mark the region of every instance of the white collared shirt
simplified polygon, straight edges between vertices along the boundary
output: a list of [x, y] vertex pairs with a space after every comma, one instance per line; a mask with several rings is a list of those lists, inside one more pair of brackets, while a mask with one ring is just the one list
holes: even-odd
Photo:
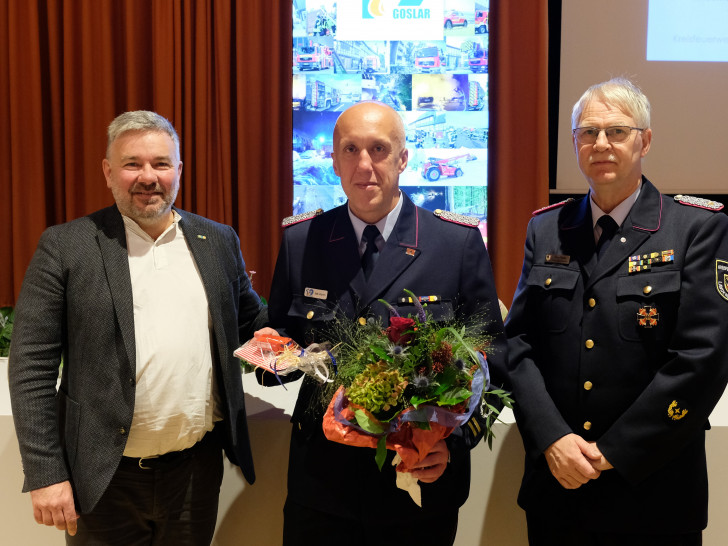
[[[636, 190], [612, 210], [609, 214], [619, 227], [621, 226], [636, 201], [641, 189], [641, 180]], [[599, 240], [603, 229], [597, 223], [600, 217], [607, 214], [598, 207], [594, 201], [590, 190], [590, 201], [595, 242]]]
[[207, 298], [199, 271], [178, 222], [181, 218], [175, 210], [173, 222], [155, 241], [131, 219], [124, 217], [132, 285], [136, 350], [136, 389], [133, 419], [124, 453], [125, 457], [141, 457], [157, 455], [189, 448], [201, 439], [221, 417], [217, 408], [211, 344], [212, 327]]
[[[378, 250], [381, 251], [386, 241], [393, 230], [401, 210], [403, 201], [400, 189], [399, 200], [391, 212], [374, 224], [379, 229], [380, 234], [375, 241]], [[362, 240], [364, 229], [368, 224], [354, 215], [349, 206], [347, 204], [348, 213], [354, 229], [357, 241], [359, 241], [359, 254], [362, 256], [366, 247], [366, 242]]]

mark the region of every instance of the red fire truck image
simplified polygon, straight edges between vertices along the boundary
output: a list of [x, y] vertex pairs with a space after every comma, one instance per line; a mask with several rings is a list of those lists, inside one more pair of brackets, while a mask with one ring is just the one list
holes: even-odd
[[467, 20], [465, 16], [460, 12], [456, 10], [452, 10], [448, 13], [444, 15], [444, 29], [451, 29], [455, 26], [461, 26], [465, 28], [467, 27]]
[[486, 96], [483, 87], [476, 81], [469, 81], [469, 91], [467, 105], [466, 109], [472, 111], [478, 111], [484, 109], [486, 102]]
[[488, 50], [484, 48], [479, 44], [476, 43], [474, 48], [470, 52], [468, 61], [470, 70], [475, 73], [488, 73]]
[[476, 34], [481, 34], [489, 32], [488, 25], [488, 11], [477, 10], [475, 14], [475, 30]]
[[333, 67], [333, 56], [330, 48], [317, 43], [312, 43], [308, 46], [304, 46], [299, 49], [296, 60], [297, 65], [300, 71], [308, 69], [313, 70], [322, 70]]
[[338, 89], [327, 85], [321, 81], [308, 79], [306, 83], [306, 92], [305, 109], [311, 111], [328, 109], [341, 103], [341, 97]]
[[441, 72], [444, 67], [444, 56], [439, 48], [435, 46], [427, 46], [417, 51], [415, 55], [415, 67], [423, 73], [434, 72]]
[[439, 180], [440, 176], [455, 177], [460, 177], [464, 174], [460, 164], [463, 161], [473, 161], [477, 159], [473, 154], [464, 154], [446, 158], [437, 158], [431, 157], [424, 163], [421, 174], [423, 178], [433, 182]]

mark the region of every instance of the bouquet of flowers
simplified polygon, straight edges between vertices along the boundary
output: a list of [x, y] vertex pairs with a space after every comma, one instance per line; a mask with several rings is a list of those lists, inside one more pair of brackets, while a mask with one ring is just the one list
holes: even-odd
[[506, 391], [491, 388], [486, 355], [488, 340], [477, 329], [461, 325], [436, 323], [430, 319], [420, 301], [412, 292], [405, 290], [417, 310], [415, 317], [401, 317], [385, 301], [379, 300], [391, 310], [390, 324], [386, 329], [377, 321], [370, 320], [364, 325], [354, 324], [337, 350], [338, 370], [330, 388], [336, 389], [328, 405], [323, 424], [324, 433], [329, 440], [349, 445], [376, 448], [375, 460], [381, 470], [388, 449], [397, 451], [398, 472], [407, 472], [427, 455], [435, 444], [470, 419], [474, 412], [479, 412], [484, 429], [484, 435], [490, 446], [493, 438], [491, 426], [497, 419], [500, 411], [496, 405], [498, 399], [506, 407], [512, 407], [512, 400]]

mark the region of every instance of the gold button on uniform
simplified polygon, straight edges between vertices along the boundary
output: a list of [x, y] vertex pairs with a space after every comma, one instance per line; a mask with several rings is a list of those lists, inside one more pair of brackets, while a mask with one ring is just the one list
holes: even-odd
[[547, 278], [545, 282], [544, 281], [545, 286], [549, 287], [552, 282], [552, 280], [551, 278]]
[[585, 346], [588, 350], [589, 349], [593, 348], [595, 344], [593, 340], [589, 339], [587, 341], [586, 339]]
[[592, 423], [588, 421], [587, 421], [583, 424], [583, 428], [588, 431], [589, 430], [591, 429], [592, 425]]
[[588, 381], [587, 380], [584, 384], [584, 389], [588, 391], [592, 389], [593, 385], [592, 382]]
[[588, 305], [590, 308], [594, 308], [596, 305], [596, 300], [593, 298], [589, 298], [588, 301]]
[[308, 312], [306, 316], [308, 318], [306, 319], [310, 319], [313, 318], [314, 314], [314, 313], [312, 310]]
[[651, 293], [652, 289], [653, 288], [649, 285], [648, 285], [643, 288], [643, 293], [646, 295]]

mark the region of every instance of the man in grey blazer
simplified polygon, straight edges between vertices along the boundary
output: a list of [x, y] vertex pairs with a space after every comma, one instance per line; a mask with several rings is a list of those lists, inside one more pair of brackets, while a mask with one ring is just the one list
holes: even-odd
[[[231, 352], [267, 321], [267, 314], [246, 273], [238, 238], [233, 229], [173, 207], [182, 170], [178, 137], [171, 123], [154, 112], [138, 111], [122, 114], [110, 124], [103, 172], [117, 205], [44, 231], [27, 272], [18, 302], [9, 369], [11, 401], [25, 474], [24, 491], [30, 491], [36, 522], [65, 529], [68, 544], [210, 544], [214, 531], [222, 472], [222, 447], [231, 461], [239, 465], [249, 484], [255, 481], [239, 366]], [[60, 386], [55, 387], [62, 362]]]

